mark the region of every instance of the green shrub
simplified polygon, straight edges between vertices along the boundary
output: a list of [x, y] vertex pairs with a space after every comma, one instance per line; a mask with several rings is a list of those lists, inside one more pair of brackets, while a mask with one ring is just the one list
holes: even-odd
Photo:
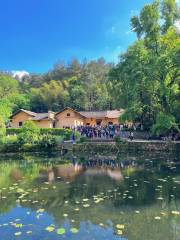
[[6, 135], [6, 128], [5, 123], [2, 117], [0, 115], [0, 141], [4, 141], [4, 139]]
[[22, 132], [18, 134], [17, 139], [18, 137], [18, 142], [21, 144], [34, 144], [38, 142], [39, 140], [40, 133], [40, 129], [37, 126], [33, 121], [28, 120], [28, 121], [25, 122], [22, 128]]
[[[71, 129], [51, 128], [39, 128], [31, 121], [26, 121], [23, 126], [22, 128], [11, 128], [7, 129], [7, 134], [11, 136], [7, 136], [7, 142], [11, 139], [12, 139], [12, 143], [13, 143], [17, 144], [20, 148], [26, 151], [37, 148], [45, 148], [43, 149], [55, 148], [58, 144], [64, 140], [70, 140], [73, 132]], [[77, 140], [79, 137], [79, 133], [75, 131], [75, 136]], [[13, 138], [15, 140], [16, 137], [16, 141], [14, 141], [13, 142]], [[16, 134], [18, 136], [13, 136]]]
[[6, 133], [8, 135], [17, 135], [21, 133], [22, 133], [22, 128], [7, 128]]
[[121, 136], [115, 136], [114, 139], [115, 142], [118, 143], [122, 142], [121, 138], [119, 137]]
[[58, 135], [72, 134], [72, 130], [71, 129], [57, 128], [41, 128], [40, 130], [41, 134], [45, 134]]
[[156, 119], [156, 123], [153, 125], [152, 130], [152, 134], [156, 135], [157, 136], [162, 135], [166, 135], [173, 131], [177, 131], [179, 130], [177, 124], [176, 124], [174, 116], [166, 114], [162, 112], [161, 112], [157, 115]]
[[79, 142], [82, 143], [86, 142], [87, 141], [87, 137], [80, 137]]
[[42, 148], [54, 148], [56, 147], [58, 143], [57, 142], [56, 137], [48, 134], [43, 134], [38, 143], [38, 145]]
[[7, 144], [13, 144], [17, 142], [17, 136], [12, 135], [8, 135], [7, 137], [6, 135], [4, 142]]
[[[64, 136], [65, 141], [70, 139], [72, 134], [72, 130], [71, 129], [55, 128], [39, 128], [40, 130], [40, 135], [47, 134], [57, 136]], [[8, 128], [7, 130], [7, 134], [10, 135], [14, 135], [14, 134], [18, 135], [18, 134], [22, 133], [23, 129], [23, 127], [21, 128]], [[77, 139], [79, 137], [79, 133], [77, 132], [76, 131], [76, 135]]]

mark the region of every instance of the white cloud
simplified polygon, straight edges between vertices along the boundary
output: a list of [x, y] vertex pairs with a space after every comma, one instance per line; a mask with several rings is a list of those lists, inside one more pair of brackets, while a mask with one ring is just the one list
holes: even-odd
[[26, 71], [24, 70], [12, 70], [14, 71], [10, 71], [12, 72], [12, 76], [15, 78], [18, 78], [20, 80], [25, 76], [30, 74]]

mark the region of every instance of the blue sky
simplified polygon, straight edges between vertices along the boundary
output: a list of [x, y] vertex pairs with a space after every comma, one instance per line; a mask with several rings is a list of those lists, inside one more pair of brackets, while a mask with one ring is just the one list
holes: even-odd
[[0, 0], [0, 6], [1, 10], [0, 19], [0, 70], [25, 70], [29, 72], [37, 72], [42, 73], [48, 71], [56, 63], [63, 60], [67, 62], [74, 56], [81, 60], [85, 59], [96, 59], [103, 56], [107, 61], [117, 61], [117, 56], [127, 48], [135, 39], [135, 34], [130, 31], [130, 20], [131, 16], [138, 13], [145, 3], [153, 2], [150, 0], [74, 0]]

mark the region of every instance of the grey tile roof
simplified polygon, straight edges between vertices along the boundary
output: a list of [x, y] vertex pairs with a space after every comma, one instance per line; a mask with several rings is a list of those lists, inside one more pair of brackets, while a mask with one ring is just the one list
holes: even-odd
[[[98, 119], [105, 118], [119, 118], [119, 117], [124, 111], [123, 109], [117, 110], [98, 111], [81, 111], [79, 112], [68, 107], [63, 110], [57, 113], [54, 113], [54, 116], [62, 112], [67, 109], [70, 109], [76, 112], [82, 116], [82, 117], [87, 118], [94, 118]], [[31, 116], [32, 116], [32, 120], [37, 121], [41, 120], [50, 119], [48, 113], [37, 113], [22, 109], [21, 109], [15, 113], [11, 116], [11, 118], [20, 112], [24, 112]], [[54, 118], [53, 119], [54, 121]]]
[[11, 118], [18, 114], [18, 113], [23, 112], [31, 116], [35, 116], [38, 114], [36, 113], [28, 110], [22, 109], [19, 110], [15, 112], [15, 113], [11, 115]]
[[37, 121], [35, 120], [39, 121], [38, 120], [48, 119], [48, 113], [37, 113], [35, 117], [32, 118], [32, 120]]
[[35, 116], [36, 116], [37, 113], [30, 111], [22, 109], [19, 109], [22, 111], [30, 115]]
[[115, 110], [99, 111], [83, 111], [79, 112], [79, 113], [87, 118], [106, 118], [104, 117], [109, 118], [119, 118], [119, 116], [125, 111], [122, 109], [120, 110]]
[[80, 111], [79, 113], [85, 117], [88, 118], [102, 118], [106, 117], [107, 113], [107, 111]]

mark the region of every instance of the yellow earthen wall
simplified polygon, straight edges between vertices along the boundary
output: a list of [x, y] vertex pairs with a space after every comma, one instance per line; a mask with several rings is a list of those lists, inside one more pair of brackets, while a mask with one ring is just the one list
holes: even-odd
[[[56, 128], [71, 127], [76, 126], [83, 125], [84, 121], [83, 123], [83, 118], [77, 113], [69, 109], [66, 110], [62, 112], [57, 115], [56, 116], [57, 121], [56, 122]], [[67, 116], [68, 113], [70, 113], [70, 116]]]
[[[118, 119], [113, 118], [113, 119], [106, 118], [102, 118], [101, 126], [109, 125], [107, 124], [110, 122], [112, 122], [114, 124], [119, 124]], [[95, 118], [88, 118], [84, 120], [84, 125], [87, 125], [87, 123], [90, 123], [90, 126], [96, 126], [97, 125], [96, 120]]]
[[108, 125], [109, 122], [112, 122], [114, 125], [119, 124], [118, 119], [117, 118], [109, 119], [111, 118], [107, 118], [103, 119], [103, 120], [101, 124], [103, 126]]
[[53, 128], [53, 124], [51, 120], [41, 120], [39, 121], [34, 121], [35, 124], [40, 128]]
[[19, 122], [23, 122], [23, 123], [27, 120], [31, 120], [32, 118], [32, 116], [29, 116], [27, 113], [21, 112], [19, 113], [12, 118], [11, 127], [15, 128], [19, 128]]

